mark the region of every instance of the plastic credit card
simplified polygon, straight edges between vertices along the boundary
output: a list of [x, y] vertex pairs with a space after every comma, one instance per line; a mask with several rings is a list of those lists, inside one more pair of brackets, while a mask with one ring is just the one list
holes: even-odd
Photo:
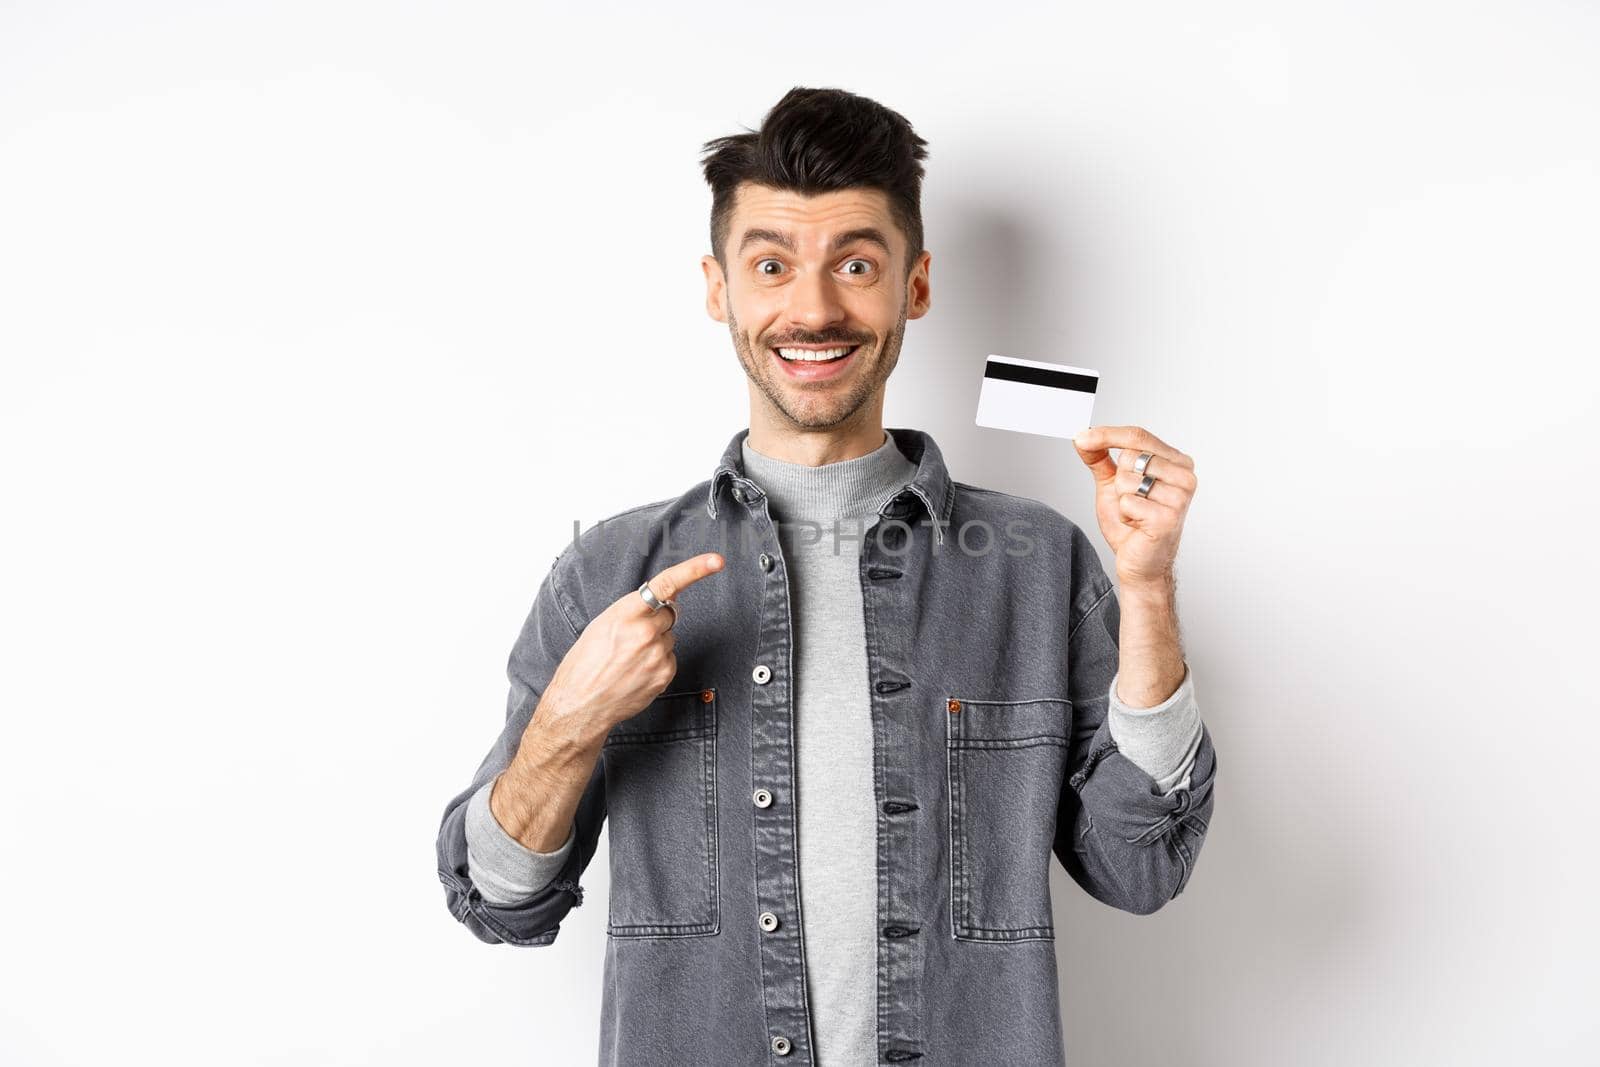
[[976, 418], [976, 425], [1069, 439], [1077, 432], [1091, 425], [1093, 403], [1100, 373], [1091, 369], [1041, 361], [991, 354], [987, 358], [981, 385]]

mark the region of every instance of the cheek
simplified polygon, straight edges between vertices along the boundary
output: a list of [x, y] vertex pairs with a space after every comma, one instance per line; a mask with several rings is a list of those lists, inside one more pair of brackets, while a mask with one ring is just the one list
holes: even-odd
[[751, 344], [759, 346], [763, 338], [771, 334], [777, 327], [780, 308], [771, 301], [757, 296], [746, 295], [738, 304], [734, 311], [737, 322]]
[[900, 320], [901, 304], [897, 296], [874, 291], [859, 294], [858, 299], [847, 304], [851, 317], [881, 338], [887, 337], [894, 332]]

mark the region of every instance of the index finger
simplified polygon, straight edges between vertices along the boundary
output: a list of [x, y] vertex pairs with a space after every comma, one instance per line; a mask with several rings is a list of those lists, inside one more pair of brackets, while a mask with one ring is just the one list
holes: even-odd
[[1170, 445], [1145, 428], [1135, 425], [1100, 425], [1088, 428], [1074, 437], [1073, 441], [1086, 450], [1093, 451], [1117, 448], [1127, 452], [1148, 452], [1170, 458], [1183, 464], [1188, 458], [1182, 451]]
[[666, 568], [648, 581], [651, 590], [659, 600], [672, 600], [694, 583], [722, 568], [724, 561], [720, 554], [713, 552], [692, 557]]

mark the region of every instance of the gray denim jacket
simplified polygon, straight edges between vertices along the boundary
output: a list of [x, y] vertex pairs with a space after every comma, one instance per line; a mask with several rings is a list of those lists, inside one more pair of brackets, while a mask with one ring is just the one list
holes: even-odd
[[[713, 476], [676, 497], [623, 511], [582, 532], [551, 564], [511, 653], [505, 727], [468, 785], [446, 805], [437, 841], [437, 867], [450, 913], [483, 942], [547, 946], [583, 895], [581, 880], [607, 822], [610, 883], [602, 1004], [601, 1064], [814, 1064], [797, 867], [791, 605], [782, 549], [763, 492], [741, 470], [742, 428], [730, 441]], [[912, 428], [888, 428], [918, 472], [862, 538], [860, 563], [876, 752], [879, 1062], [942, 1064], [1062, 1064], [1063, 1056], [1049, 872], [1052, 853], [1085, 891], [1119, 910], [1149, 914], [1184, 890], [1212, 815], [1216, 756], [1205, 729], [1188, 787], [1162, 795], [1151, 777], [1119, 752], [1107, 725], [1107, 694], [1118, 665], [1119, 603], [1091, 542], [1073, 522], [1041, 502], [953, 481], [930, 434]], [[524, 903], [500, 906], [485, 901], [469, 877], [463, 816], [472, 793], [507, 766], [555, 668], [592, 617], [668, 565], [704, 551], [722, 552], [727, 566], [682, 593], [675, 648], [679, 674], [654, 702], [612, 730], [576, 813], [576, 841], [560, 874]]]

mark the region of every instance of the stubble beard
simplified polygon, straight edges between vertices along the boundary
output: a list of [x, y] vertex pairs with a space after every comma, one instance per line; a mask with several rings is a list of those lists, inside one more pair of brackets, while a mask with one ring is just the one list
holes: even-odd
[[[811, 390], [800, 389], [788, 390], [781, 378], [782, 370], [772, 365], [773, 356], [764, 348], [755, 349], [729, 307], [728, 322], [735, 349], [747, 375], [756, 385], [768, 402], [796, 427], [811, 430], [826, 429], [844, 423], [865, 405], [883, 386], [897, 364], [905, 331], [906, 307], [903, 301], [897, 324], [885, 340], [882, 352], [864, 375], [852, 369], [853, 382], [845, 394], [794, 401]], [[858, 359], [864, 354], [858, 351], [852, 359]]]

